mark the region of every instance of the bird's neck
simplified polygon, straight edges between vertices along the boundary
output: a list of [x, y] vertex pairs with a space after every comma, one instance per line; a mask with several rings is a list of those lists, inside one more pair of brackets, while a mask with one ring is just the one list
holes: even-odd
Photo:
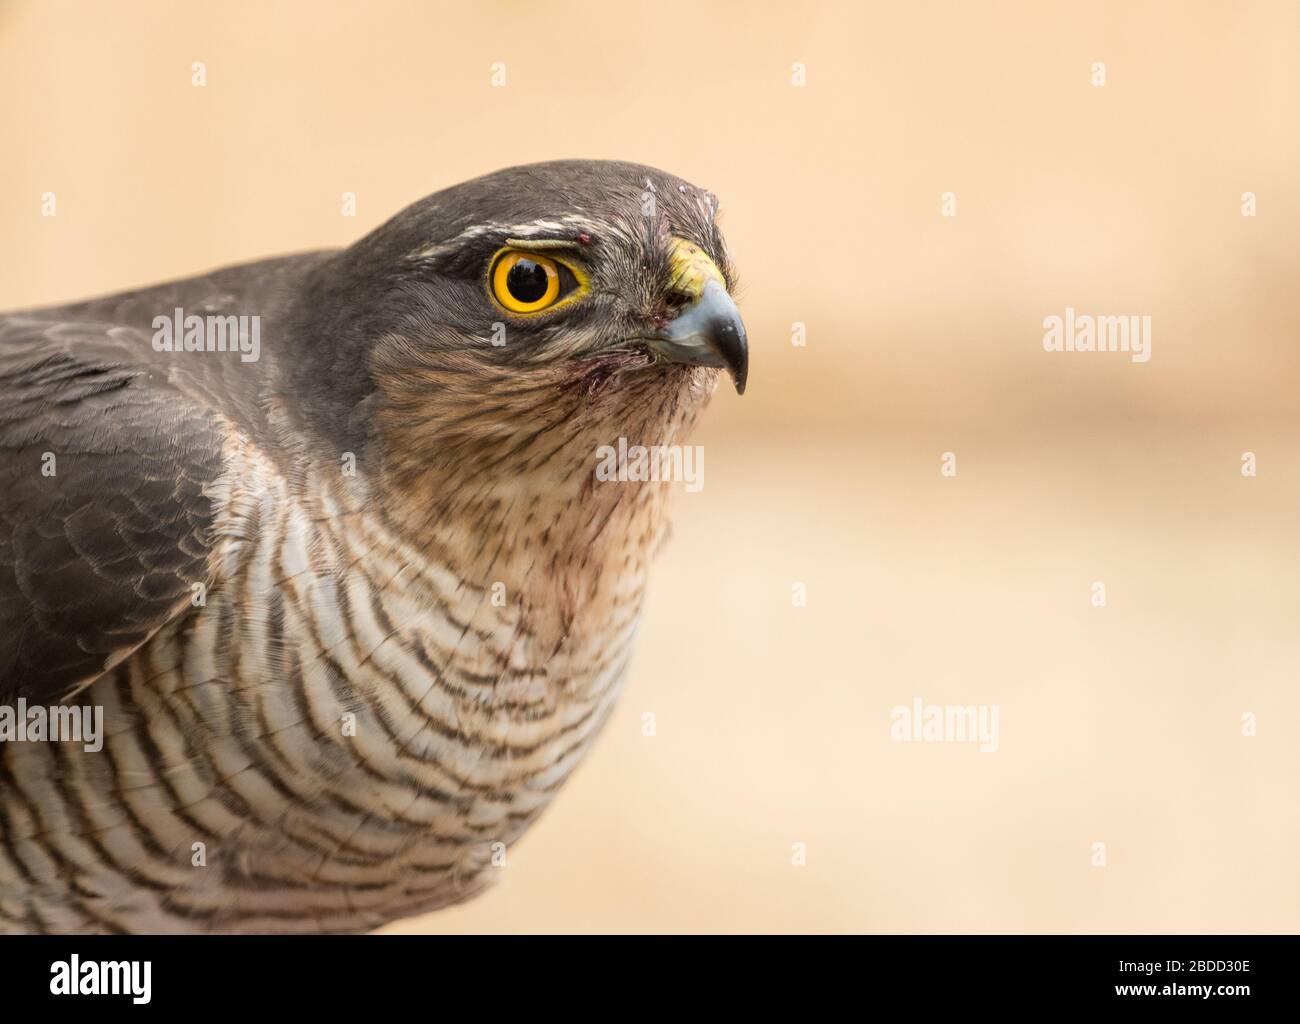
[[[604, 479], [596, 472], [608, 450], [638, 446], [683, 447], [714, 382], [712, 376], [674, 373], [593, 395], [558, 394], [528, 417], [515, 410], [504, 418], [475, 417], [467, 408], [456, 415], [442, 405], [437, 415], [380, 415], [378, 458], [382, 466], [377, 498], [382, 511], [406, 539], [476, 587], [496, 587], [540, 605], [553, 604], [565, 623], [586, 609], [597, 610], [622, 591], [638, 587], [666, 531], [668, 506], [673, 490], [683, 485], [672, 480]], [[479, 399], [481, 408], [492, 408], [492, 401]]]

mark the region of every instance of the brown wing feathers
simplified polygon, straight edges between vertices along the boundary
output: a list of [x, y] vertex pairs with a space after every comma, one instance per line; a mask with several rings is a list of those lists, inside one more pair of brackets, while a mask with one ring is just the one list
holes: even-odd
[[30, 701], [52, 701], [87, 682], [143, 641], [186, 604], [192, 583], [206, 579], [213, 511], [203, 489], [221, 470], [219, 435], [210, 416], [154, 375], [112, 357], [116, 345], [105, 345], [110, 329], [94, 324], [60, 324], [15, 318], [0, 321], [0, 704], [22, 695]]

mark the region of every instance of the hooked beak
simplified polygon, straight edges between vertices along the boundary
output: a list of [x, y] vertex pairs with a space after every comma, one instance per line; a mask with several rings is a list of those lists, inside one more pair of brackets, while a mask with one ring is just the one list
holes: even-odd
[[722, 283], [716, 280], [707, 280], [695, 300], [657, 336], [646, 340], [650, 349], [664, 359], [682, 364], [726, 368], [730, 373], [738, 394], [744, 394], [748, 367], [747, 335], [738, 310]]

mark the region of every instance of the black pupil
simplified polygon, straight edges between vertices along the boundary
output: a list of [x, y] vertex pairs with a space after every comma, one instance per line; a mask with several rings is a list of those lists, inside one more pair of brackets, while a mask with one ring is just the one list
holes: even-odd
[[543, 298], [548, 288], [548, 276], [544, 268], [536, 262], [526, 259], [518, 259], [507, 273], [506, 286], [512, 297], [522, 303], [533, 303]]

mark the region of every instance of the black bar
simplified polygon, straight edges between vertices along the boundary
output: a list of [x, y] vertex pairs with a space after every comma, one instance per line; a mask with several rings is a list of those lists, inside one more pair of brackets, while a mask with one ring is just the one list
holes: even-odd
[[[479, 1010], [488, 1016], [512, 1008], [547, 1014], [573, 1008], [680, 1013], [687, 1007], [813, 1008], [836, 1002], [856, 1012], [913, 1011], [923, 1020], [937, 1010], [1045, 1009], [1174, 1008], [1179, 1015], [1204, 1009], [1217, 1015], [1294, 1008], [1300, 936], [1166, 936], [520, 937], [414, 936], [280, 937], [274, 936], [0, 937], [0, 986], [7, 1009], [96, 1008], [112, 1003], [128, 1012], [220, 1012], [272, 1007], [331, 1014], [362, 1011], [430, 1016]], [[102, 971], [86, 962], [138, 962], [137, 982], [143, 982], [143, 962], [149, 962], [148, 1003], [136, 1004], [131, 994], [54, 994], [50, 987], [69, 982], [75, 954], [81, 977], [130, 990], [125, 973]]]

